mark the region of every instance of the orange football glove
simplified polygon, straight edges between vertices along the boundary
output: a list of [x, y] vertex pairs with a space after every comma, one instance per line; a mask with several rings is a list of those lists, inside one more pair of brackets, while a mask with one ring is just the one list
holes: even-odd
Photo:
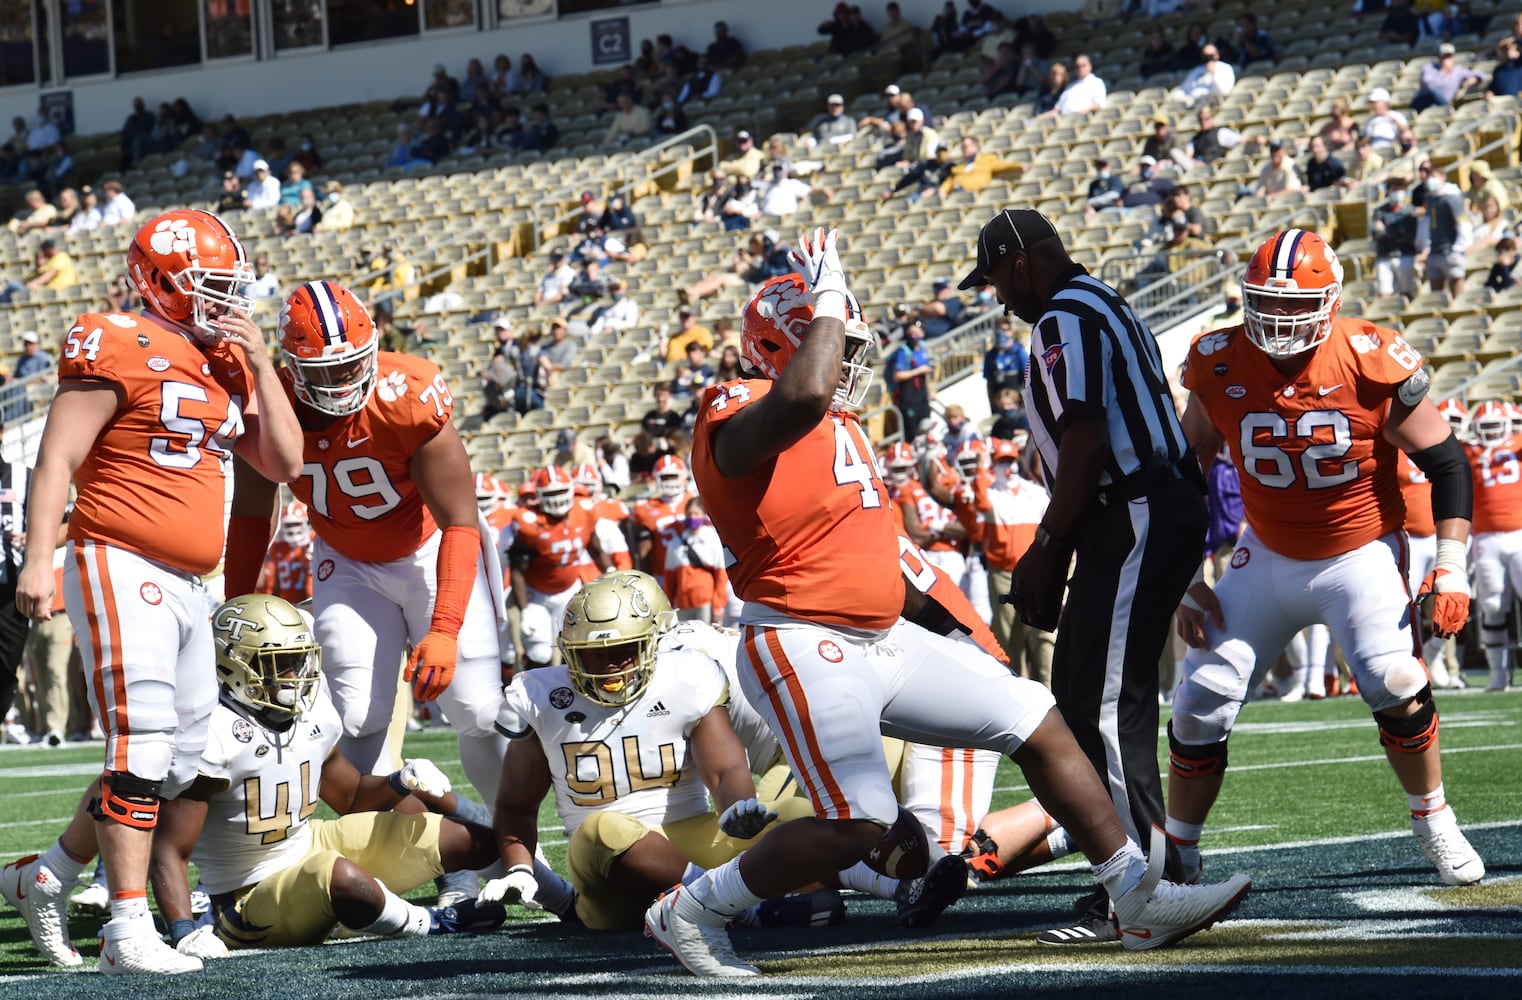
[[1463, 575], [1440, 567], [1430, 572], [1422, 582], [1417, 598], [1424, 622], [1430, 620], [1430, 630], [1433, 635], [1445, 638], [1452, 637], [1462, 631], [1469, 616], [1470, 596], [1467, 581]]
[[432, 701], [438, 697], [451, 683], [456, 664], [457, 652], [457, 638], [445, 632], [430, 630], [414, 649], [403, 675], [404, 680], [411, 682], [413, 695], [418, 702]]

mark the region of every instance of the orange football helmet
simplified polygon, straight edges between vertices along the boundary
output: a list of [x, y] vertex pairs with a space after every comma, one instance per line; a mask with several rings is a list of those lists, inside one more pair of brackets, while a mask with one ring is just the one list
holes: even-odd
[[242, 245], [231, 229], [217, 216], [200, 210], [178, 209], [154, 217], [138, 230], [127, 250], [127, 274], [153, 314], [181, 326], [203, 343], [217, 343], [224, 339], [212, 322], [229, 311], [251, 316], [254, 302], [242, 292], [242, 287], [256, 278]]
[[1494, 448], [1505, 442], [1512, 432], [1511, 414], [1508, 410], [1508, 404], [1500, 401], [1486, 401], [1479, 406], [1469, 421], [1469, 427], [1477, 443], [1485, 448]]
[[535, 482], [531, 478], [519, 484], [518, 495], [520, 506], [531, 509], [538, 509], [538, 500]]
[[299, 501], [291, 501], [280, 510], [280, 540], [291, 546], [298, 547], [305, 546], [310, 540], [310, 525], [306, 506]]
[[359, 412], [367, 404], [376, 384], [378, 343], [372, 318], [363, 304], [347, 289], [333, 281], [315, 281], [302, 285], [285, 300], [279, 319], [282, 357], [291, 374], [296, 397], [303, 403], [329, 415], [344, 416]]
[[653, 473], [658, 495], [668, 501], [676, 500], [687, 492], [690, 480], [687, 466], [678, 455], [669, 454], [660, 458], [654, 466]]
[[1288, 358], [1316, 348], [1330, 336], [1333, 321], [1340, 307], [1344, 271], [1335, 253], [1317, 233], [1291, 228], [1274, 235], [1254, 252], [1242, 280], [1244, 325], [1250, 340], [1271, 357]]
[[546, 515], [558, 519], [568, 514], [574, 502], [574, 484], [570, 476], [562, 467], [549, 465], [536, 469], [530, 481], [537, 496], [539, 509]]
[[[791, 274], [769, 279], [754, 295], [744, 310], [741, 337], [741, 368], [747, 375], [775, 380], [793, 358], [813, 318], [813, 301], [807, 286], [798, 274]], [[876, 339], [865, 324], [859, 303], [848, 293], [844, 351], [841, 380], [834, 397], [834, 407], [860, 406], [871, 383], [872, 372], [865, 362], [876, 345]]]
[[899, 441], [890, 446], [885, 457], [886, 479], [890, 485], [901, 486], [910, 481], [915, 476], [917, 461], [913, 447], [907, 442]]
[[582, 463], [572, 470], [571, 475], [577, 494], [597, 498], [601, 498], [603, 491], [603, 483], [601, 474], [596, 465], [592, 463]]
[[990, 451], [988, 446], [982, 439], [972, 439], [963, 443], [957, 452], [955, 458], [955, 469], [965, 482], [972, 482], [976, 476], [982, 455]]
[[1018, 462], [1020, 455], [1020, 448], [1013, 440], [994, 438], [989, 445], [990, 461], [996, 463], [1003, 461]]

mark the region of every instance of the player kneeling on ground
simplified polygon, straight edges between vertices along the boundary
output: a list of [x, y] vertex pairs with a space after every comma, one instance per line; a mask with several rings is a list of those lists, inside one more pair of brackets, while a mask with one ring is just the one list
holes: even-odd
[[[314, 641], [310, 619], [288, 602], [269, 595], [248, 595], [225, 602], [212, 616], [220, 697], [196, 780], [180, 797], [164, 804], [154, 840], [151, 872], [156, 898], [178, 950], [205, 958], [226, 955], [226, 948], [319, 944], [339, 922], [351, 930], [378, 935], [417, 935], [489, 930], [501, 925], [506, 912], [500, 905], [468, 903], [428, 910], [398, 897], [445, 872], [487, 866], [496, 858], [489, 830], [444, 819], [457, 805], [447, 778], [429, 760], [412, 760], [388, 776], [363, 776], [335, 749], [342, 728], [321, 676], [321, 649]], [[186, 862], [198, 864], [203, 886], [212, 898], [213, 927], [196, 927], [191, 914]], [[336, 821], [312, 820], [319, 799], [341, 815]]]
[[[567, 861], [571, 881], [579, 893], [575, 912], [590, 929], [629, 930], [640, 927], [646, 909], [662, 890], [735, 857], [774, 820], [812, 814], [808, 801], [788, 798], [775, 806], [758, 801], [746, 754], [730, 722], [726, 675], [709, 657], [694, 650], [656, 650], [661, 631], [674, 616], [660, 586], [646, 574], [626, 570], [595, 580], [569, 599], [559, 643], [566, 663], [519, 674], [508, 688], [497, 726], [511, 740], [503, 766], [496, 808], [496, 835], [507, 876], [487, 884], [482, 900], [506, 899], [537, 909], [532, 868], [540, 804], [551, 788], [569, 841]], [[758, 920], [767, 923], [771, 908], [762, 903]], [[710, 791], [719, 813], [709, 810]]]

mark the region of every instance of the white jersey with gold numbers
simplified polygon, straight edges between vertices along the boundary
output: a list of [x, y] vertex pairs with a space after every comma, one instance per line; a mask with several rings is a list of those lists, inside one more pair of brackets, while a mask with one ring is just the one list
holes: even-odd
[[320, 687], [313, 707], [284, 732], [274, 730], [223, 700], [211, 716], [209, 739], [198, 766], [201, 775], [228, 783], [209, 800], [206, 822], [191, 857], [201, 872], [202, 887], [212, 896], [255, 883], [303, 860], [312, 836], [308, 820], [316, 810], [322, 767], [341, 735], [341, 721], [324, 683]]
[[746, 751], [752, 772], [760, 776], [781, 759], [781, 748], [776, 736], [743, 696], [736, 674], [736, 661], [741, 632], [697, 621], [685, 621], [677, 624], [662, 635], [658, 643], [658, 650], [687, 649], [702, 652], [715, 661], [723, 670], [729, 683], [730, 697], [728, 708], [733, 728]]
[[517, 674], [506, 690], [497, 728], [511, 738], [538, 737], [549, 765], [559, 814], [568, 838], [589, 814], [614, 809], [653, 827], [709, 812], [708, 792], [688, 760], [688, 739], [700, 719], [729, 699], [726, 676], [710, 657], [694, 650], [659, 651], [646, 689], [629, 704], [613, 707], [590, 702], [573, 689], [566, 666], [553, 666]]

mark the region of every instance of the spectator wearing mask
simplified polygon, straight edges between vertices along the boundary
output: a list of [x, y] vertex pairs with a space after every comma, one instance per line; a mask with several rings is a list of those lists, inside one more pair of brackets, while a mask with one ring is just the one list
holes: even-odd
[[311, 234], [324, 217], [314, 189], [309, 186], [301, 190], [301, 201], [296, 210], [293, 220], [295, 232], [299, 234]]
[[698, 621], [709, 623], [721, 620], [726, 600], [724, 548], [716, 530], [709, 520], [700, 497], [693, 495], [687, 501], [682, 515], [671, 527], [672, 538], [665, 543], [665, 565], [661, 581], [678, 621]]
[[52, 371], [55, 361], [50, 354], [42, 350], [40, 337], [37, 332], [29, 330], [22, 334], [23, 351], [13, 368], [13, 378], [18, 381], [43, 372]]
[[1201, 51], [1203, 62], [1188, 73], [1180, 87], [1175, 89], [1172, 94], [1173, 98], [1191, 106], [1196, 106], [1206, 102], [1217, 103], [1226, 97], [1236, 85], [1235, 72], [1229, 64], [1222, 60], [1217, 45], [1207, 44]]
[[816, 140], [821, 143], [833, 143], [837, 144], [849, 142], [856, 137], [856, 121], [845, 113], [845, 104], [843, 96], [839, 94], [830, 94], [827, 99], [827, 111], [816, 123], [813, 130]]
[[623, 193], [614, 193], [608, 200], [598, 219], [598, 228], [608, 231], [626, 234], [625, 241], [632, 244], [642, 242], [638, 221]]
[[966, 315], [966, 307], [958, 295], [951, 281], [945, 278], [938, 278], [933, 283], [933, 298], [920, 307], [918, 317], [927, 338], [936, 338], [944, 335], [961, 323]]
[[1029, 422], [1022, 403], [1021, 392], [1013, 387], [1007, 386], [998, 390], [991, 405], [994, 418], [989, 435], [991, 439], [1016, 440], [1029, 433]]
[[214, 214], [225, 215], [245, 210], [250, 207], [250, 196], [233, 171], [224, 171], [220, 181], [217, 197], [213, 207]]
[[86, 185], [80, 188], [79, 196], [81, 204], [78, 210], [71, 218], [69, 232], [74, 233], [89, 231], [99, 228], [103, 223], [95, 192], [90, 186]]
[[1142, 153], [1153, 157], [1158, 163], [1166, 166], [1171, 164], [1177, 141], [1171, 129], [1171, 123], [1165, 115], [1159, 114], [1153, 118], [1153, 131], [1143, 144]]
[[667, 136], [681, 133], [689, 128], [689, 119], [673, 93], [669, 91], [663, 91], [659, 103], [653, 110], [653, 125], [656, 135]]
[[1305, 182], [1307, 190], [1314, 191], [1336, 186], [1349, 186], [1346, 168], [1336, 156], [1330, 154], [1325, 139], [1319, 136], [1313, 136], [1309, 143], [1309, 155], [1305, 168]]
[[609, 292], [612, 302], [595, 310], [588, 331], [592, 336], [613, 335], [631, 329], [639, 321], [639, 307], [626, 293], [626, 289], [622, 280], [615, 278], [609, 281]]
[[1121, 199], [1121, 205], [1126, 208], [1156, 205], [1161, 204], [1174, 187], [1172, 179], [1158, 172], [1156, 160], [1152, 157], [1143, 155], [1139, 160], [1135, 179], [1127, 183]]
[[1483, 74], [1457, 64], [1456, 49], [1451, 43], [1445, 42], [1438, 46], [1436, 59], [1421, 70], [1419, 89], [1412, 99], [1411, 110], [1417, 113], [1432, 106], [1452, 106], [1468, 91], [1478, 88], [1486, 82]]
[[1008, 389], [1019, 391], [1023, 389], [1025, 372], [1029, 359], [1028, 351], [1015, 337], [1006, 317], [996, 328], [994, 343], [985, 353], [983, 363], [983, 375], [990, 404], [995, 403], [1001, 391]]
[[1125, 182], [1112, 171], [1110, 160], [1104, 156], [1095, 160], [1095, 175], [1088, 185], [1085, 207], [1085, 216], [1090, 219], [1098, 212], [1107, 208], [1119, 208], [1125, 189]]
[[948, 456], [953, 456], [969, 441], [982, 440], [982, 436], [977, 429], [968, 418], [964, 407], [959, 404], [946, 405], [943, 415], [946, 425], [942, 443]]
[[324, 199], [321, 222], [315, 229], [320, 232], [337, 232], [349, 230], [354, 226], [356, 213], [353, 205], [345, 195], [341, 183], [336, 180], [329, 180], [324, 187]]
[[921, 422], [930, 416], [930, 382], [934, 369], [923, 343], [926, 331], [915, 319], [906, 327], [904, 340], [889, 356], [886, 366], [891, 378], [890, 394], [901, 418], [904, 437], [909, 438], [918, 433]]
[[1434, 163], [1427, 181], [1424, 215], [1420, 218], [1416, 243], [1418, 255], [1426, 255], [1425, 275], [1433, 292], [1448, 290], [1455, 299], [1462, 292], [1465, 274], [1465, 254], [1471, 242], [1471, 227], [1465, 212], [1463, 195], [1457, 185], [1448, 181], [1444, 166]]
[[749, 176], [742, 174], [735, 177], [734, 183], [728, 188], [726, 198], [720, 210], [720, 214], [723, 227], [726, 231], [735, 231], [749, 228], [753, 220], [760, 217], [759, 191], [752, 184]]
[[268, 162], [260, 158], [253, 163], [253, 179], [249, 186], [249, 208], [258, 211], [266, 211], [274, 208], [281, 203], [281, 185], [271, 171]]

